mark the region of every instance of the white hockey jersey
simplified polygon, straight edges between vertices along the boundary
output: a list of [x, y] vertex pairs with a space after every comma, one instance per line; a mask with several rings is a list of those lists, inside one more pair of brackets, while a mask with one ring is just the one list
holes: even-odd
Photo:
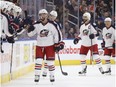
[[105, 26], [103, 29], [102, 35], [103, 33], [103, 38], [105, 42], [105, 47], [111, 47], [115, 39], [115, 29], [112, 27], [108, 28], [108, 30]]
[[[8, 21], [6, 17], [0, 13], [0, 37], [5, 34], [6, 35], [10, 37], [13, 36], [9, 33], [8, 28]], [[3, 32], [4, 30], [4, 34]]]
[[80, 28], [80, 33], [78, 37], [82, 38], [81, 39], [81, 44], [84, 46], [89, 46], [97, 44], [97, 40], [96, 36], [93, 40], [92, 38], [92, 45], [91, 43], [91, 39], [89, 37], [90, 34], [97, 34], [97, 32], [93, 26], [89, 23], [90, 24], [84, 25], [86, 24], [82, 24]]
[[41, 24], [43, 23], [34, 24], [35, 29], [29, 33], [28, 32], [28, 36], [32, 36], [36, 34], [37, 34], [37, 45], [40, 46], [50, 46], [55, 44], [53, 43], [58, 43], [58, 34], [57, 30], [53, 24], [48, 22], [46, 25]]

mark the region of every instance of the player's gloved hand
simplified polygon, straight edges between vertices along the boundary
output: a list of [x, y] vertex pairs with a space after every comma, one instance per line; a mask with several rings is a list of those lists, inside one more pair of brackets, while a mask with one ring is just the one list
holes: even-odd
[[90, 39], [94, 39], [95, 37], [95, 35], [94, 34], [90, 34], [89, 37]]
[[7, 35], [6, 40], [7, 38], [8, 43], [15, 43], [14, 37], [13, 36], [9, 37]]
[[79, 38], [75, 38], [73, 42], [75, 44], [77, 44], [79, 42], [80, 38], [78, 37]]
[[8, 30], [10, 34], [14, 34], [15, 32], [15, 30], [12, 25], [9, 25], [9, 26]]
[[34, 30], [36, 28], [32, 25], [27, 25], [30, 27], [26, 30], [28, 30], [28, 33]]
[[21, 28], [15, 31], [18, 32], [16, 33], [20, 33], [23, 29]]
[[60, 44], [59, 43], [55, 43], [54, 46], [54, 48], [55, 52], [59, 52], [60, 50]]
[[64, 47], [65, 43], [62, 41], [63, 42], [55, 43], [54, 48], [55, 46], [55, 52], [59, 52], [60, 50], [64, 49]]
[[65, 43], [63, 41], [58, 44], [60, 44], [60, 48], [59, 46], [60, 50], [64, 49], [64, 47]]

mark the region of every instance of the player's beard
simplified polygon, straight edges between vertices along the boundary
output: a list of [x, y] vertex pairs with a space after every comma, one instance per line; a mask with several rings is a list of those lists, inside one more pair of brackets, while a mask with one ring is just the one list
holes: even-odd
[[40, 18], [41, 23], [42, 22], [46, 19], [42, 17], [43, 18]]
[[83, 23], [88, 24], [90, 21], [87, 19], [83, 19]]
[[83, 19], [83, 21], [84, 23], [88, 21], [87, 19]]

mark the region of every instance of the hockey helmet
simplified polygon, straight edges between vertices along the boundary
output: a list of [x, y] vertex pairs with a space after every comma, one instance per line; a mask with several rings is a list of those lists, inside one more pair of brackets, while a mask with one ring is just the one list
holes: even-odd
[[48, 14], [47, 10], [45, 9], [41, 9], [39, 12], [39, 14], [46, 13], [44, 14]]
[[7, 9], [8, 7], [7, 1], [0, 1], [0, 8], [3, 10]]
[[89, 12], [85, 12], [83, 15], [83, 17], [87, 17], [88, 20], [92, 19], [91, 18], [91, 16]]
[[107, 21], [111, 22], [112, 21], [110, 17], [107, 17], [107, 19], [106, 17], [104, 21], [106, 22]]
[[20, 13], [21, 14], [22, 13], [22, 9], [18, 6], [16, 6], [15, 5], [14, 10], [16, 13]]
[[50, 15], [57, 17], [58, 15], [56, 11], [54, 10], [53, 9], [50, 13]]

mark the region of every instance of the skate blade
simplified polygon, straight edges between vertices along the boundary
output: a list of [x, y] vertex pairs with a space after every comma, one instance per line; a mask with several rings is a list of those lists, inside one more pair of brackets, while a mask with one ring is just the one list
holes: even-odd
[[54, 82], [51, 82], [52, 87], [54, 84]]
[[86, 74], [79, 74], [79, 76], [86, 76]]
[[51, 82], [51, 85], [53, 85], [53, 82]]
[[38, 82], [35, 82], [35, 85], [38, 85]]
[[105, 73], [105, 75], [110, 76], [112, 74], [110, 73]]

